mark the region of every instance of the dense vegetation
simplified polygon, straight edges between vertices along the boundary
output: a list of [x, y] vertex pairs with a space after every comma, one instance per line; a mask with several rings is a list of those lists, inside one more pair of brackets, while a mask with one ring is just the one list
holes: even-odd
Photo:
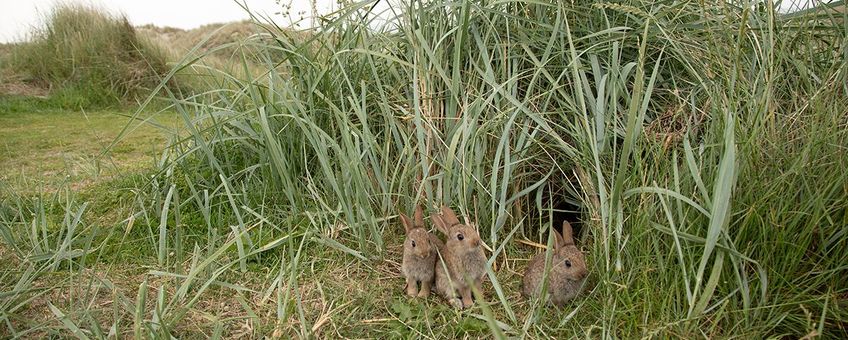
[[[600, 3], [592, 1], [472, 2], [411, 1], [385, 24], [369, 14], [372, 2], [352, 4], [331, 16], [307, 39], [266, 25], [238, 66], [265, 61], [265, 73], [226, 73], [221, 88], [184, 99], [163, 85], [190, 133], [164, 153], [154, 178], [125, 199], [128, 219], [112, 224], [86, 223], [86, 206], [67, 191], [36, 198], [7, 195], [0, 208], [0, 235], [17, 267], [3, 269], [0, 322], [11, 334], [71, 332], [90, 336], [118, 332], [140, 335], [282, 335], [455, 337], [466, 331], [472, 336], [591, 337], [848, 337], [848, 228], [848, 113], [848, 77], [845, 14], [784, 16], [769, 2], [751, 8], [734, 2], [632, 0]], [[452, 205], [475, 221], [490, 251], [486, 303], [468, 312], [453, 312], [436, 298], [416, 303], [403, 299], [396, 265], [401, 237], [396, 212], [410, 211], [418, 201], [433, 211], [440, 204]], [[559, 312], [517, 296], [520, 273], [536, 244], [550, 244], [548, 229], [564, 218], [581, 220], [578, 242], [588, 254], [591, 284], [583, 297]], [[62, 323], [28, 323], [28, 306], [57, 290], [80, 298], [49, 300], [49, 309]], [[116, 285], [112, 266], [128, 264], [139, 269], [131, 288]], [[71, 288], [27, 288], [47, 276], [63, 276]], [[103, 294], [113, 297], [109, 310], [97, 309]]]
[[22, 44], [11, 50], [8, 66], [24, 75], [24, 79], [29, 82], [38, 83], [42, 86], [56, 89], [52, 95], [55, 101], [68, 108], [74, 109], [115, 105], [138, 96], [144, 96], [159, 83], [168, 71], [165, 56], [161, 48], [138, 36], [134, 27], [122, 16], [114, 16], [88, 6], [64, 4], [56, 7], [45, 19], [45, 25], [33, 32], [27, 43]]

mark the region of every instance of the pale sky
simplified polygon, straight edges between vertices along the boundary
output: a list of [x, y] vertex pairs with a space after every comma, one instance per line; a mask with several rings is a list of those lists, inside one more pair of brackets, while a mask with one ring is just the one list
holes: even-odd
[[[133, 25], [154, 24], [158, 26], [168, 26], [186, 29], [195, 28], [204, 24], [236, 21], [248, 18], [248, 14], [233, 0], [61, 0], [65, 2], [90, 4], [118, 13], [125, 13]], [[0, 0], [0, 42], [21, 41], [33, 27], [39, 25], [44, 15], [48, 13], [57, 0]], [[311, 0], [238, 0], [245, 3], [256, 13], [271, 16], [277, 24], [287, 26], [300, 18], [302, 12], [307, 17], [311, 16]], [[316, 0], [318, 13], [325, 14], [337, 9], [336, 0]], [[781, 6], [785, 11], [792, 5], [806, 7], [809, 3], [817, 0], [785, 0]], [[292, 18], [284, 18], [278, 14], [282, 7], [279, 3], [290, 4]]]

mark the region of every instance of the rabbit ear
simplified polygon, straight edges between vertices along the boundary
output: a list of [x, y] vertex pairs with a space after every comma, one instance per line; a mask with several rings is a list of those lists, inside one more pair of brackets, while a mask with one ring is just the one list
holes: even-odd
[[562, 247], [566, 245], [565, 244], [562, 236], [555, 228], [551, 228], [551, 231], [554, 235], [554, 249], [557, 249]]
[[448, 224], [449, 225], [453, 225], [460, 224], [460, 222], [457, 216], [453, 210], [446, 206], [442, 206], [441, 209], [442, 215], [443, 213], [444, 222]]
[[563, 221], [562, 229], [563, 229], [562, 239], [563, 241], [562, 246], [568, 245], [574, 245], [573, 232], [572, 227], [568, 221]]
[[418, 205], [415, 210], [414, 215], [414, 225], [419, 228], [424, 228], [424, 226], [423, 209], [421, 205]]
[[432, 214], [434, 215], [431, 215], [431, 220], [436, 227], [439, 231], [446, 235], [448, 234], [448, 227], [445, 222], [441, 215]]
[[408, 216], [403, 213], [398, 214], [400, 217], [406, 233], [408, 234], [410, 230], [414, 229], [414, 226], [412, 220], [410, 220]]

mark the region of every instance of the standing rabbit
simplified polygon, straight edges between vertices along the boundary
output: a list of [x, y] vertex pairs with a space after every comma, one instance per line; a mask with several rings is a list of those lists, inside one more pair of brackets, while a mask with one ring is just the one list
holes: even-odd
[[[587, 267], [582, 252], [574, 245], [572, 226], [565, 220], [563, 226], [563, 235], [552, 229], [555, 240], [551, 263], [551, 269], [548, 275], [548, 283], [547, 295], [556, 307], [563, 307], [567, 301], [571, 300], [579, 294], [588, 275]], [[522, 292], [525, 297], [533, 297], [538, 298], [542, 287], [542, 281], [544, 274], [546, 254], [544, 252], [535, 255], [528, 264], [524, 275]]]
[[485, 273], [486, 259], [481, 244], [481, 240], [476, 230], [471, 226], [460, 223], [454, 211], [444, 205], [441, 209], [442, 215], [431, 215], [433, 222], [436, 226], [446, 237], [446, 243], [439, 248], [442, 261], [437, 262], [435, 268], [436, 291], [448, 300], [452, 306], [459, 309], [469, 307], [473, 304], [472, 295], [472, 284], [478, 291], [482, 291], [482, 280]]
[[[400, 213], [400, 217], [406, 233], [406, 239], [404, 243], [404, 249], [401, 269], [406, 279], [406, 288], [407, 294], [411, 297], [428, 297], [434, 280], [434, 268], [436, 263], [437, 253], [437, 249], [442, 242], [424, 228], [423, 215], [422, 207], [418, 206], [414, 213], [414, 220], [410, 220], [407, 215]], [[419, 291], [418, 286], [419, 282], [421, 286]]]

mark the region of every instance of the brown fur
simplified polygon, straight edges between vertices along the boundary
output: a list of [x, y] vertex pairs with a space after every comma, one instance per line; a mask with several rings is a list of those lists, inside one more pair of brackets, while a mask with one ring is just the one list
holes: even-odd
[[[482, 281], [485, 274], [486, 258], [482, 248], [480, 238], [476, 230], [468, 225], [461, 224], [453, 211], [449, 208], [442, 206], [442, 216], [436, 215], [431, 216], [434, 224], [446, 237], [446, 243], [438, 248], [443, 261], [437, 261], [435, 271], [436, 291], [450, 302], [456, 308], [469, 308], [473, 303], [471, 291], [473, 286], [482, 293]], [[458, 239], [461, 234], [462, 240]]]
[[[432, 284], [435, 276], [434, 271], [437, 255], [437, 248], [442, 243], [438, 239], [424, 228], [423, 213], [421, 206], [418, 206], [415, 211], [414, 220], [410, 220], [405, 214], [400, 213], [401, 220], [406, 232], [407, 237], [404, 243], [404, 249], [401, 269], [403, 274], [406, 279], [406, 286], [407, 294], [412, 297], [425, 297], [429, 296]], [[420, 289], [417, 287], [420, 283]]]
[[[555, 241], [548, 280], [547, 296], [555, 306], [562, 307], [570, 300], [576, 297], [581, 291], [588, 274], [587, 266], [582, 253], [574, 244], [571, 226], [566, 220], [563, 224], [563, 236], [553, 229]], [[538, 298], [541, 292], [545, 266], [545, 253], [539, 253], [534, 256], [527, 266], [523, 280], [522, 292], [524, 296]], [[568, 260], [571, 266], [565, 266]]]

